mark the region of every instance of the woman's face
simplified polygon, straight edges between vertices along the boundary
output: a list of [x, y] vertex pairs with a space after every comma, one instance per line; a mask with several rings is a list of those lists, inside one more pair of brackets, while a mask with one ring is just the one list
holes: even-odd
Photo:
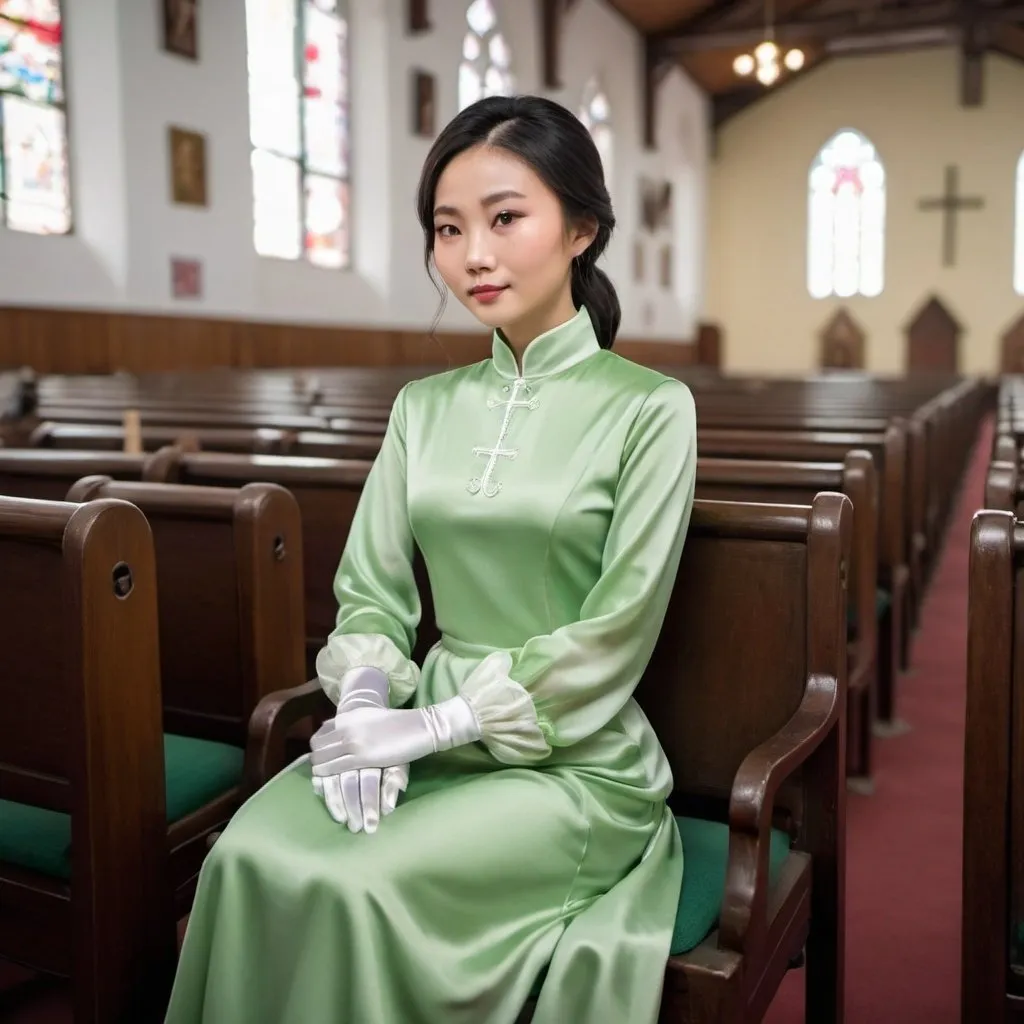
[[501, 148], [479, 145], [454, 158], [441, 175], [436, 190], [434, 216], [434, 261], [445, 284], [474, 315], [489, 328], [501, 327], [507, 335], [525, 334], [527, 339], [573, 316], [570, 276], [572, 258], [585, 250], [593, 234], [567, 231], [559, 199], [527, 164]]

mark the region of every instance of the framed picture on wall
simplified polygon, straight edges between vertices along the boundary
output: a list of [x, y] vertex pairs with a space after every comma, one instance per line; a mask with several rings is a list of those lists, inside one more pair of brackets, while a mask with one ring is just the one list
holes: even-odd
[[428, 8], [428, 0], [406, 0], [407, 30], [409, 34], [420, 34], [431, 30]]
[[413, 74], [413, 119], [412, 130], [414, 135], [425, 138], [433, 139], [436, 134], [436, 105], [435, 101], [436, 87], [435, 77], [430, 73], [417, 69]]
[[169, 144], [171, 167], [171, 188], [172, 198], [175, 203], [203, 207], [207, 206], [207, 176], [206, 137], [200, 133], [173, 126], [169, 130]]
[[163, 46], [166, 51], [194, 61], [198, 60], [198, 0], [161, 0], [163, 15]]
[[171, 274], [172, 294], [175, 299], [199, 299], [202, 295], [202, 265], [199, 260], [187, 258], [171, 257]]

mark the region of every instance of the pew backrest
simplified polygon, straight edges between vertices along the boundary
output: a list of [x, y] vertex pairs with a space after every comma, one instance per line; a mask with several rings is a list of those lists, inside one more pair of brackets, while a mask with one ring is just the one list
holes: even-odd
[[71, 485], [82, 476], [100, 474], [116, 479], [137, 480], [142, 478], [146, 457], [118, 452], [56, 451], [30, 449], [2, 449], [0, 453], [0, 495], [63, 502]]
[[872, 457], [866, 450], [847, 451], [841, 462], [827, 463], [698, 457], [696, 497], [717, 500], [808, 506], [819, 492], [834, 491], [846, 494], [853, 506], [853, 517], [850, 565], [849, 607], [857, 630], [858, 668], [870, 677], [877, 647], [876, 593], [878, 584], [877, 559], [877, 532], [878, 510], [877, 478]]
[[962, 951], [962, 1022], [1009, 1020], [1008, 999], [1024, 997], [1024, 797], [1018, 784], [1024, 776], [1024, 526], [1008, 511], [985, 510], [977, 513], [971, 525], [968, 604], [967, 684], [963, 810]]
[[146, 515], [152, 530], [156, 554], [165, 724], [169, 732], [244, 746], [251, 713], [264, 694], [301, 683], [305, 678], [302, 517], [294, 497], [284, 488], [268, 483], [250, 483], [234, 488], [119, 481], [97, 475], [79, 480], [68, 492], [69, 502], [112, 498], [133, 503]]
[[177, 449], [161, 449], [147, 465], [146, 479], [155, 482], [174, 482], [201, 486], [238, 487], [253, 481], [275, 483], [291, 492], [301, 512], [303, 543], [302, 549], [307, 643], [307, 664], [335, 626], [337, 610], [333, 584], [349, 530], [371, 462], [267, 456], [246, 456], [206, 452], [184, 453]]
[[[838, 724], [837, 743], [843, 744], [847, 671], [846, 587], [850, 566], [853, 509], [848, 497], [822, 492], [807, 506], [762, 505], [696, 500], [674, 590], [655, 650], [637, 692], [637, 698], [654, 727], [673, 767], [676, 805], [724, 815], [744, 759], [769, 757], [771, 738], [785, 728], [796, 728], [801, 710], [812, 704]], [[808, 792], [799, 786], [778, 794], [776, 812], [785, 813], [797, 836], [803, 827]]]
[[[81, 505], [4, 497], [0, 499], [0, 688], [5, 709], [0, 716], [0, 801], [70, 815], [70, 934], [60, 936], [64, 951], [101, 949], [124, 968], [95, 983], [89, 965], [82, 965], [85, 1001], [89, 1007], [119, 1005], [155, 951], [173, 947], [167, 855], [155, 564], [150, 528], [140, 510], [125, 502], [105, 500]], [[36, 875], [18, 876], [18, 866], [0, 862], [0, 955], [17, 956], [17, 914], [39, 884]], [[27, 929], [22, 942], [42, 941], [39, 932]], [[30, 963], [37, 949], [22, 947]]]

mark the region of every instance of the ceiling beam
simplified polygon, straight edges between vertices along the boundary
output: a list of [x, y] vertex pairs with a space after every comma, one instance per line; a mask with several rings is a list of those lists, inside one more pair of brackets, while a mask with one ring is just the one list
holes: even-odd
[[962, 0], [961, 8], [962, 36], [960, 43], [960, 70], [961, 104], [965, 107], [979, 107], [983, 101], [984, 55], [989, 41], [986, 27], [979, 18], [980, 12], [977, 0]]
[[[883, 8], [866, 9], [862, 12], [825, 17], [785, 20], [776, 23], [773, 33], [777, 42], [783, 44], [816, 40], [826, 43], [830, 40], [881, 35], [898, 32], [916, 32], [933, 33], [937, 39], [942, 32], [956, 31], [956, 39], [960, 39], [964, 29], [964, 20], [961, 12], [949, 2], [925, 4], [919, 7]], [[718, 31], [690, 32], [684, 35], [662, 36], [657, 39], [658, 49], [667, 55], [678, 56], [687, 53], [724, 49], [737, 49], [756, 45], [764, 38], [764, 25], [756, 25], [750, 28]], [[1000, 8], [977, 7], [973, 24], [986, 28], [1001, 24], [1024, 25], [1024, 2], [1016, 2]]]
[[742, 8], [752, 6], [751, 0], [721, 0], [717, 2], [710, 0], [705, 8], [680, 20], [666, 28], [648, 34], [649, 38], [658, 43], [665, 39], [704, 32], [717, 26]]

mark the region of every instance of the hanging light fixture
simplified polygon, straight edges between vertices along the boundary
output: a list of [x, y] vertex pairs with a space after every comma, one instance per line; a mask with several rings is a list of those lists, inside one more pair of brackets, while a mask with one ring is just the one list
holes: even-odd
[[803, 52], [796, 48], [786, 51], [784, 55], [774, 40], [774, 19], [773, 0], [766, 0], [765, 23], [765, 38], [754, 50], [752, 54], [746, 53], [737, 56], [732, 64], [736, 74], [742, 77], [753, 75], [766, 87], [771, 85], [780, 77], [782, 64], [790, 71], [796, 71], [803, 67], [805, 58]]

